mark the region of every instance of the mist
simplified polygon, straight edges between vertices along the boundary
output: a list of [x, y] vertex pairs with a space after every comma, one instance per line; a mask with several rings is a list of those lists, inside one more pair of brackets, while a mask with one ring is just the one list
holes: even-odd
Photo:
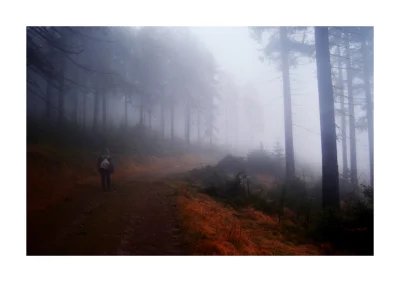
[[373, 27], [310, 27], [304, 26], [250, 27], [42, 27], [27, 27], [27, 253], [37, 255], [127, 255], [317, 255], [348, 254], [369, 255], [373, 253], [374, 140], [373, 86], [374, 76]]
[[[260, 61], [262, 45], [251, 38], [249, 28], [245, 27], [191, 27], [186, 30], [197, 44], [211, 54], [220, 77], [229, 80], [227, 87], [231, 87], [237, 96], [238, 110], [236, 117], [229, 116], [227, 107], [231, 92], [220, 88], [220, 99], [216, 99], [215, 120], [216, 127], [214, 144], [222, 146], [236, 154], [243, 155], [262, 146], [267, 150], [271, 150], [277, 141], [284, 147], [284, 122], [282, 76], [276, 63], [267, 58]], [[294, 156], [299, 169], [298, 174], [303, 174], [300, 167], [304, 165], [311, 168], [315, 172], [320, 174], [321, 162], [321, 148], [318, 95], [315, 60], [310, 59], [303, 59], [301, 64], [291, 68], [290, 77], [292, 104]], [[124, 96], [117, 93], [108, 99], [107, 110], [107, 127], [118, 127], [122, 125], [124, 120]], [[357, 132], [357, 156], [358, 174], [361, 180], [365, 182], [368, 178], [369, 173], [367, 136], [365, 132]], [[74, 109], [74, 99], [70, 99], [73, 90], [69, 90], [65, 101], [66, 115], [67, 119], [77, 111], [86, 126], [93, 123], [94, 108], [88, 106], [83, 112], [81, 99], [78, 103], [79, 109]], [[45, 109], [46, 103], [36, 95], [28, 95], [28, 115], [38, 117]], [[128, 114], [128, 125], [134, 125], [140, 121], [139, 96], [133, 95]], [[185, 133], [184, 116], [184, 110], [177, 102], [176, 116], [175, 135], [183, 138]], [[149, 123], [155, 131], [160, 130], [162, 119], [156, 105], [150, 114]], [[79, 68], [76, 64], [70, 64], [66, 71], [73, 77], [78, 71], [83, 76], [91, 73]], [[94, 40], [90, 42], [90, 36], [84, 35], [79, 39], [85, 39], [87, 44], [102, 45], [99, 49], [103, 48], [108, 43]], [[45, 93], [45, 82], [39, 80], [36, 92]], [[85, 104], [90, 105], [94, 103], [94, 96], [89, 94], [86, 98]], [[197, 141], [195, 125], [190, 133], [191, 140]], [[57, 104], [57, 96], [53, 94], [50, 104]], [[167, 123], [164, 128], [165, 132], [169, 132], [171, 125]], [[362, 111], [356, 107], [355, 115], [361, 115]], [[84, 52], [76, 57], [83, 61]], [[341, 154], [340, 140], [338, 142], [338, 154]], [[195, 111], [191, 112], [193, 122], [195, 118]], [[338, 158], [340, 168], [342, 168], [342, 159]], [[31, 77], [37, 74], [28, 71]], [[89, 31], [83, 27], [83, 34]], [[137, 27], [130, 29], [138, 31]], [[199, 138], [205, 140], [204, 135]]]
[[[255, 92], [242, 90], [242, 96], [258, 101], [263, 111], [263, 132], [255, 138], [253, 143], [244, 138], [239, 139], [241, 151], [255, 149], [261, 141], [267, 149], [271, 149], [276, 141], [284, 145], [284, 123], [282, 75], [275, 65], [267, 59], [263, 62], [259, 59], [261, 46], [250, 37], [248, 27], [204, 27], [202, 28], [191, 28], [198, 37], [209, 49], [222, 69], [233, 76], [238, 86], [242, 88], [249, 87], [256, 88]], [[300, 164], [310, 166], [315, 173], [321, 174], [321, 148], [317, 78], [315, 61], [307, 60], [302, 65], [292, 69], [290, 74], [292, 97], [293, 131], [294, 139], [295, 161]], [[361, 149], [357, 154], [357, 161], [360, 179], [367, 183], [369, 177], [368, 148], [367, 134], [363, 132], [357, 132], [357, 147]], [[247, 124], [242, 122], [238, 128], [244, 128]], [[341, 154], [341, 147], [338, 141], [338, 154]], [[338, 158], [340, 168], [342, 168], [342, 160]], [[248, 135], [243, 130], [240, 135]], [[357, 114], [361, 114], [359, 108]]]

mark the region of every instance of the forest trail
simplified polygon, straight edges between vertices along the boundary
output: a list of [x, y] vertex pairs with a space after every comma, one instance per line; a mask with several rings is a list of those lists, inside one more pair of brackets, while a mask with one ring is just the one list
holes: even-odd
[[88, 185], [80, 196], [72, 199], [67, 199], [62, 203], [47, 210], [28, 214], [27, 255], [187, 255], [187, 249], [183, 242], [178, 220], [173, 187], [169, 185], [170, 179], [179, 173], [183, 173], [200, 165], [201, 164], [178, 166], [162, 170], [152, 171], [131, 176], [113, 183], [113, 192], [102, 192], [99, 185]]

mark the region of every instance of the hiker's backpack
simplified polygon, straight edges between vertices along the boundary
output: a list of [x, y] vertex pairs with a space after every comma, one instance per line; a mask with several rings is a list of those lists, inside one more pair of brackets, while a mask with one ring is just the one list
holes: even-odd
[[107, 157], [106, 156], [100, 164], [100, 168], [103, 169], [110, 170], [111, 168], [111, 164]]

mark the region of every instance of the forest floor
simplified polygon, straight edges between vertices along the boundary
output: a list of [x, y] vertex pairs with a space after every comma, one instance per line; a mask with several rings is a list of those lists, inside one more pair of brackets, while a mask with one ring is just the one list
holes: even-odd
[[[145, 170], [137, 171], [131, 175], [118, 175], [112, 182], [112, 192], [101, 192], [99, 177], [88, 177], [83, 181], [78, 181], [67, 188], [61, 187], [69, 178], [63, 180], [58, 174], [60, 186], [49, 184], [47, 178], [53, 177], [48, 170], [39, 177], [39, 169], [49, 165], [49, 160], [43, 162], [43, 153], [38, 157], [38, 151], [28, 149], [27, 255], [183, 255], [188, 254], [188, 250], [184, 243], [178, 218], [175, 189], [169, 184], [172, 176], [200, 166], [197, 159], [173, 165], [167, 164], [150, 167]], [[51, 188], [55, 190], [60, 190], [58, 194], [49, 192]], [[39, 186], [50, 186], [46, 189], [38, 190]], [[32, 155], [34, 151], [36, 156], [33, 161]]]
[[117, 181], [113, 185], [114, 192], [101, 192], [99, 185], [86, 185], [85, 192], [75, 198], [69, 198], [62, 203], [45, 210], [33, 212], [28, 215], [28, 255], [115, 255], [119, 254], [134, 255], [178, 255], [185, 254], [185, 248], [181, 244], [179, 228], [174, 200], [173, 193], [164, 176], [160, 173], [155, 172], [151, 174], [144, 174]]
[[215, 164], [219, 159], [182, 158], [173, 162], [163, 162], [140, 169], [136, 165], [134, 170], [125, 168], [124, 173], [116, 174], [113, 180], [111, 192], [101, 192], [99, 177], [83, 165], [80, 169], [82, 175], [89, 173], [88, 177], [72, 179], [71, 175], [77, 174], [67, 162], [60, 166], [59, 157], [49, 152], [44, 154], [42, 149], [28, 148], [27, 229], [27, 255], [34, 255], [320, 255], [326, 253], [326, 247], [313, 244], [290, 232], [291, 222], [289, 216], [283, 230], [276, 218], [261, 213], [251, 208], [236, 210], [206, 195], [192, 190], [184, 176], [187, 171], [198, 167], [205, 163]]

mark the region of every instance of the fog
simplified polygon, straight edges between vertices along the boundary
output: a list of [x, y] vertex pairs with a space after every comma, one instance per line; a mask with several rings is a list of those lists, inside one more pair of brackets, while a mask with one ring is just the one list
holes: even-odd
[[374, 246], [374, 138], [373, 87], [374, 27], [307, 26], [249, 27], [164, 27], [160, 26], [120, 27], [49, 27], [27, 26], [26, 40], [27, 86], [27, 144], [26, 167], [27, 255], [322, 255], [372, 255]]
[[[191, 29], [213, 54], [217, 62], [223, 70], [231, 74], [239, 85], [250, 85], [256, 89], [258, 93], [247, 92], [242, 95], [250, 96], [261, 103], [263, 110], [263, 134], [251, 143], [244, 139], [240, 139], [243, 150], [251, 150], [262, 141], [267, 149], [271, 149], [276, 141], [284, 145], [284, 122], [282, 76], [274, 63], [259, 60], [261, 46], [251, 38], [248, 27], [196, 27]], [[295, 161], [311, 166], [315, 171], [320, 172], [321, 164], [321, 146], [318, 93], [316, 75], [316, 66], [315, 61], [310, 61], [294, 69], [290, 73], [292, 97], [293, 130], [295, 157]], [[368, 179], [369, 171], [367, 134], [357, 132], [357, 139], [357, 161], [360, 179], [364, 180]], [[339, 168], [342, 169], [342, 159], [338, 157]], [[341, 155], [341, 147], [338, 141], [338, 155]]]
[[[118, 72], [123, 81], [133, 89], [137, 86], [147, 93], [156, 93], [146, 102], [150, 105], [143, 113], [140, 107], [142, 95], [129, 95], [129, 110], [126, 115], [128, 125], [133, 126], [143, 120], [151, 129], [166, 134], [174, 129], [175, 135], [182, 138], [187, 134], [185, 123], [186, 108], [182, 106], [185, 100], [176, 100], [175, 123], [172, 130], [170, 123], [166, 122], [169, 118], [169, 113], [160, 112], [159, 106], [161, 102], [157, 93], [172, 93], [186, 90], [164, 88], [159, 77], [179, 75], [172, 69], [157, 67], [153, 69], [149, 68], [157, 59], [152, 52], [163, 52], [162, 46], [183, 55], [191, 64], [203, 62], [205, 58], [190, 62], [192, 41], [205, 54], [211, 53], [217, 69], [219, 88], [227, 81], [227, 87], [233, 87], [233, 91], [222, 91], [216, 102], [215, 133], [213, 143], [225, 147], [235, 154], [246, 155], [249, 151], [259, 149], [261, 146], [270, 151], [278, 141], [284, 149], [285, 143], [283, 89], [282, 74], [277, 63], [265, 56], [264, 61], [260, 60], [262, 45], [252, 38], [248, 27], [191, 27], [182, 31], [191, 41], [170, 44], [161, 30], [149, 35], [144, 34], [141, 40], [140, 28], [133, 28], [121, 35], [125, 43], [119, 45], [109, 45], [116, 57], [130, 49], [130, 54], [137, 51], [138, 55], [132, 59], [138, 67], [129, 68], [130, 58], [121, 56], [120, 61], [121, 65], [116, 66], [89, 57], [104, 57], [109, 47], [104, 47], [107, 43], [96, 41], [90, 42], [90, 37], [86, 35], [79, 40], [72, 38], [74, 44], [80, 43], [83, 49], [90, 50], [90, 55], [83, 54], [70, 54], [79, 64], [74, 63], [67, 66], [65, 72], [70, 80], [75, 79], [81, 85], [90, 80], [104, 80], [98, 77], [85, 78], [87, 73], [80, 66], [84, 65], [88, 69], [100, 69]], [[290, 68], [290, 86], [291, 94], [294, 154], [297, 174], [311, 173], [310, 169], [319, 175], [321, 170], [321, 145], [319, 99], [315, 58], [303, 58], [297, 66]], [[66, 119], [74, 115], [83, 127], [95, 127], [102, 122], [92, 119], [102, 107], [87, 106], [96, 103], [96, 95], [88, 94], [85, 98], [77, 97], [72, 82], [63, 105]], [[28, 95], [28, 118], [41, 117], [49, 104], [61, 106], [58, 95], [52, 95], [44, 99], [47, 83], [41, 72], [28, 70], [28, 80], [35, 81], [35, 90], [27, 89], [36, 95]], [[125, 88], [109, 88], [107, 93], [111, 93], [106, 106], [107, 118], [102, 118], [107, 127], [121, 127], [125, 119], [124, 112], [127, 96]], [[362, 181], [368, 180], [369, 169], [367, 133], [357, 131], [357, 155], [358, 175]], [[188, 134], [190, 142], [205, 141], [204, 128], [196, 129], [196, 111], [189, 113], [189, 123], [194, 124]], [[153, 51], [142, 46], [156, 40], [150, 36], [160, 36], [160, 50]], [[236, 113], [230, 113], [229, 101], [235, 94], [238, 108]], [[103, 36], [100, 32], [91, 29], [91, 36], [96, 37]], [[337, 144], [338, 156], [342, 155], [340, 139]], [[342, 171], [342, 158], [338, 157], [339, 171]], [[361, 110], [356, 106], [355, 115], [362, 115]], [[140, 39], [129, 38], [130, 34], [137, 36]], [[118, 33], [109, 36], [114, 41], [113, 36], [120, 36]], [[302, 171], [305, 166], [310, 168], [306, 172]], [[116, 85], [121, 82], [112, 81], [111, 84]], [[89, 83], [93, 88], [99, 87]]]

